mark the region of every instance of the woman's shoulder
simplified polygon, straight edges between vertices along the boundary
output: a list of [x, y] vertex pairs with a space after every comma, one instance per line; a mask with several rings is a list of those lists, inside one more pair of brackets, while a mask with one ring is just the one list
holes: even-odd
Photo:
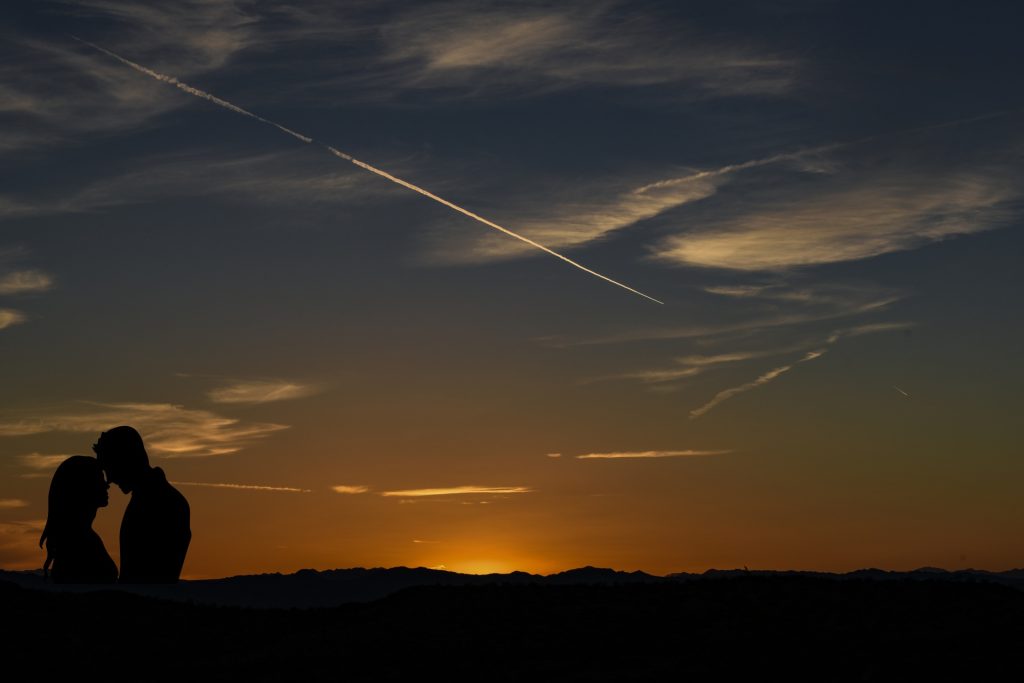
[[88, 531], [65, 540], [62, 549], [54, 559], [52, 574], [55, 583], [116, 583], [118, 573], [116, 565], [107, 552], [100, 536], [91, 528]]

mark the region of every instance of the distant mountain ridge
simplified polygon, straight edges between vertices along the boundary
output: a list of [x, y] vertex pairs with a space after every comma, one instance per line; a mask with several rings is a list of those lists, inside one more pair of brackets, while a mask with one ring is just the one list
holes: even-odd
[[[638, 571], [630, 572], [587, 566], [549, 575], [538, 575], [519, 571], [503, 574], [473, 575], [420, 567], [358, 568], [323, 570], [304, 569], [291, 574], [274, 573], [185, 581], [173, 586], [128, 586], [104, 587], [160, 598], [214, 605], [243, 607], [312, 608], [375, 601], [410, 587], [431, 586], [537, 585], [567, 586], [574, 585], [613, 585], [707, 581], [742, 576], [812, 577], [845, 581], [858, 580], [881, 581], [909, 579], [956, 582], [990, 582], [1024, 590], [1024, 568], [998, 572], [970, 569], [953, 571], [930, 567], [904, 572], [868, 568], [841, 574], [809, 571], [785, 570], [712, 569], [702, 573], [676, 573], [661, 577]], [[79, 592], [98, 590], [99, 586], [56, 586], [45, 581], [40, 571], [0, 571], [0, 581], [8, 581], [25, 588]]]

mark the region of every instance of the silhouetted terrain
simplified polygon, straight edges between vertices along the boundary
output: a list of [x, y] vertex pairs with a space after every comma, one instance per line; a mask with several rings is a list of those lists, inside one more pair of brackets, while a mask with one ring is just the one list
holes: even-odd
[[[840, 581], [869, 579], [876, 580], [938, 580], [952, 582], [993, 582], [1024, 590], [1024, 570], [989, 572], [978, 570], [949, 571], [932, 568], [924, 568], [909, 572], [892, 572], [875, 569], [866, 569], [844, 574], [786, 571], [710, 570], [702, 574], [679, 573], [661, 577], [639, 572], [623, 572], [605, 568], [585, 567], [546, 576], [517, 572], [506, 574], [470, 575], [433, 569], [397, 567], [393, 568], [358, 568], [321, 571], [301, 570], [292, 574], [268, 574], [230, 577], [221, 579], [183, 581], [174, 586], [148, 585], [121, 586], [117, 589], [155, 597], [222, 606], [298, 608], [331, 607], [353, 602], [365, 602], [380, 599], [406, 588], [421, 586], [545, 585], [614, 585], [644, 583], [673, 583], [711, 580], [737, 576], [791, 577], [819, 578]], [[12, 572], [0, 570], [0, 580], [7, 580], [28, 588], [77, 591], [94, 589], [88, 587], [56, 586], [46, 583], [40, 572]]]
[[1024, 592], [990, 582], [899, 579], [832, 579], [782, 574], [770, 576], [745, 574], [707, 580], [604, 584], [546, 585], [538, 583], [411, 587], [377, 601], [314, 609], [249, 609], [166, 601], [119, 591], [67, 592], [30, 590], [0, 581], [5, 668], [37, 671], [45, 680], [92, 671], [109, 680], [386, 680], [421, 678], [448, 680], [664, 680], [688, 675], [707, 680], [1018, 680], [1023, 673]]

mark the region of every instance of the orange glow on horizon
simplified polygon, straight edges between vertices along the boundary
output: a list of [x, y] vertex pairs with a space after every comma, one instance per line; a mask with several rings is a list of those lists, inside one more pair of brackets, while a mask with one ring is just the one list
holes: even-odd
[[508, 562], [490, 559], [471, 559], [463, 561], [458, 561], [444, 564], [445, 569], [456, 573], [477, 575], [498, 574], [506, 574], [515, 571], [527, 571], [529, 570], [520, 569]]

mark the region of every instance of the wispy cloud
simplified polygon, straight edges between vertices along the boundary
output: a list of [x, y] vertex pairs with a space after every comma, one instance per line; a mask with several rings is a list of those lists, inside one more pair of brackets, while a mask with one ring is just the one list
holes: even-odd
[[254, 380], [250, 381], [242, 381], [210, 391], [208, 395], [211, 400], [217, 403], [237, 403], [256, 404], [301, 398], [317, 393], [318, 388], [312, 385], [285, 381], [263, 380]]
[[[9, 151], [60, 143], [87, 133], [102, 133], [137, 126], [149, 118], [181, 105], [147, 87], [140, 89], [109, 65], [92, 65], [64, 42], [45, 42], [28, 38], [17, 38], [10, 41], [8, 59], [0, 69], [0, 117], [28, 123], [19, 127], [20, 133], [14, 136], [4, 135], [2, 146]], [[41, 88], [39, 83], [47, 83], [49, 87]]]
[[717, 406], [733, 397], [764, 385], [793, 369], [796, 365], [817, 359], [825, 354], [828, 346], [835, 344], [841, 339], [876, 333], [908, 329], [914, 325], [908, 322], [889, 322], [868, 324], [837, 330], [830, 335], [822, 347], [805, 353], [803, 357], [792, 363], [771, 369], [750, 382], [721, 391], [715, 395], [712, 399], [700, 407], [690, 411], [690, 418], [694, 419], [702, 416]]
[[[159, 115], [188, 104], [154, 88], [141, 87], [137, 80], [113, 66], [88, 59], [65, 40], [44, 41], [28, 37], [8, 35], [10, 49], [0, 72], [0, 116], [13, 117], [27, 125], [20, 126], [17, 134], [0, 134], [0, 148], [13, 149], [60, 143], [91, 133], [113, 131], [138, 126]], [[187, 76], [221, 68], [256, 39], [254, 18], [241, 9], [241, 3], [215, 0], [194, 0], [156, 5], [111, 0], [87, 1], [57, 4], [49, 10], [66, 12], [80, 25], [84, 17], [91, 30], [109, 36], [118, 49], [141, 55], [158, 66]]]
[[0, 565], [7, 569], [32, 569], [42, 567], [44, 556], [38, 545], [40, 535], [45, 525], [45, 520], [21, 520], [23, 521], [0, 522]]
[[[585, 266], [550, 248], [437, 195], [424, 188], [376, 167], [334, 147], [317, 143], [321, 147], [336, 157], [425, 197], [492, 229], [550, 255], [588, 274], [659, 304], [663, 302]], [[153, 79], [173, 86], [191, 95], [203, 99], [223, 108], [273, 127], [282, 132], [307, 144], [314, 143], [311, 138], [288, 128], [272, 120], [263, 117], [207, 92], [185, 83], [175, 77], [161, 73], [123, 57], [103, 47], [78, 39], [84, 44]]]
[[818, 358], [825, 353], [823, 349], [808, 352], [799, 360], [791, 364], [777, 367], [763, 374], [752, 381], [720, 392], [704, 405], [690, 412], [691, 419], [699, 417], [705, 414], [721, 403], [737, 395], [751, 390], [768, 383], [792, 369], [798, 363], [806, 362]]
[[0, 499], [0, 509], [12, 509], [26, 507], [30, 504], [26, 501], [21, 499]]
[[0, 309], [0, 329], [2, 329], [24, 322], [26, 318], [24, 314], [19, 311], [11, 309]]
[[562, 347], [615, 344], [642, 341], [678, 339], [694, 339], [800, 325], [857, 316], [882, 311], [904, 298], [901, 293], [865, 292], [863, 296], [844, 301], [826, 302], [824, 306], [811, 309], [802, 308], [789, 312], [749, 316], [733, 322], [724, 322], [632, 329], [628, 331], [582, 339], [547, 338], [541, 341], [551, 346]]
[[53, 470], [71, 455], [55, 455], [34, 453], [17, 456], [25, 467], [35, 470]]
[[672, 366], [662, 368], [636, 371], [604, 376], [589, 380], [589, 382], [615, 380], [637, 380], [646, 384], [659, 384], [678, 381], [687, 378], [695, 376], [715, 367], [725, 364], [739, 362], [766, 355], [774, 355], [783, 351], [760, 351], [758, 352], [740, 352], [726, 353], [707, 356], [693, 355], [676, 358]]
[[897, 322], [872, 323], [839, 329], [833, 332], [828, 338], [826, 343], [833, 344], [840, 340], [840, 339], [884, 332], [907, 330], [915, 327], [915, 323], [906, 321], [901, 321]]
[[[295, 5], [203, 0], [153, 5], [105, 0], [77, 3], [67, 11], [92, 18], [90, 39], [116, 40], [115, 50], [139, 55], [162, 69], [186, 75], [230, 67], [240, 53], [256, 58], [272, 46], [277, 61], [299, 59], [312, 48], [321, 68], [311, 71], [307, 62], [300, 62], [309, 74], [285, 93], [292, 100], [345, 88], [347, 97], [391, 102], [410, 92], [428, 93], [436, 99], [519, 98], [590, 87], [639, 89], [669, 85], [674, 98], [688, 100], [745, 95], [781, 95], [794, 88], [801, 67], [797, 59], [769, 48], [753, 37], [703, 32], [668, 13], [658, 17], [630, 10], [627, 21], [617, 3], [569, 1], [546, 6], [535, 3], [506, 3], [495, 0], [451, 0], [433, 3], [340, 3], [314, 0]], [[17, 92], [28, 97], [33, 91], [22, 86]], [[358, 58], [358, 69], [351, 66], [353, 54]]]
[[828, 283], [821, 283], [794, 285], [783, 281], [771, 282], [752, 284], [711, 285], [702, 288], [706, 293], [743, 300], [763, 300], [812, 305], [817, 304], [833, 304], [839, 306], [844, 306], [863, 300], [866, 295], [878, 294], [878, 289], [874, 287], [857, 286]]
[[531, 488], [522, 486], [500, 487], [488, 487], [467, 485], [447, 488], [432, 488], [386, 491], [380, 493], [380, 496], [409, 498], [439, 496], [466, 495], [478, 495], [482, 494], [491, 495], [517, 494], [533, 492]]
[[[22, 520], [24, 521], [0, 522], [0, 535], [23, 534], [35, 534], [36, 541], [38, 541], [38, 536], [42, 531], [45, 526], [45, 520]], [[39, 545], [36, 545], [37, 550]]]
[[[52, 276], [39, 270], [29, 269], [19, 269], [8, 271], [0, 276], [0, 296], [14, 296], [45, 291], [51, 289], [55, 283]], [[0, 330], [25, 322], [28, 318], [23, 312], [14, 309], [0, 308]], [[16, 249], [9, 252], [0, 248], [0, 264], [9, 259], [14, 259], [25, 254]], [[4, 203], [0, 197], [0, 221], [3, 217]]]
[[813, 192], [775, 201], [728, 218], [710, 220], [699, 229], [664, 239], [651, 252], [655, 258], [671, 263], [747, 271], [776, 270], [867, 258], [917, 247], [949, 237], [983, 231], [1004, 225], [1011, 215], [1010, 202], [1021, 197], [1020, 187], [1011, 180], [1016, 174], [1003, 170], [965, 171], [937, 177], [928, 171], [865, 175], [850, 181], [841, 175]]
[[[718, 184], [708, 181], [669, 186], [640, 194], [630, 189], [622, 190], [620, 183], [598, 181], [585, 184], [571, 190], [559, 183], [557, 195], [537, 201], [536, 196], [514, 209], [518, 231], [532, 239], [556, 248], [574, 248], [606, 238], [612, 233], [689, 203], [704, 199], [715, 193]], [[489, 235], [466, 235], [461, 233], [453, 238], [449, 229], [429, 249], [427, 258], [434, 263], [478, 263], [529, 256], [528, 247]], [[579, 196], [570, 198], [573, 191]]]
[[160, 201], [173, 197], [216, 197], [228, 201], [273, 205], [302, 203], [317, 205], [350, 205], [391, 195], [360, 172], [338, 169], [337, 165], [296, 152], [241, 155], [216, 151], [150, 155], [136, 159], [132, 171], [88, 181], [78, 187], [60, 188], [50, 193], [28, 197], [0, 196], [0, 218], [32, 217], [68, 213], [96, 212], [129, 205]]
[[342, 494], [352, 494], [352, 495], [365, 493], [369, 491], [369, 487], [362, 485], [336, 485], [331, 487], [334, 492]]
[[683, 457], [693, 457], [717, 455], [731, 453], [731, 450], [667, 450], [661, 451], [619, 452], [595, 453], [584, 454], [575, 456], [578, 459], [653, 459]]
[[706, 292], [723, 296], [742, 298], [755, 297], [759, 297], [763, 296], [765, 292], [771, 290], [771, 285], [718, 285], [714, 286], [708, 286], [703, 288]]
[[[858, 145], [865, 139], [821, 145], [703, 170], [663, 175], [658, 179], [624, 185], [620, 176], [613, 182], [592, 181], [577, 188], [578, 198], [572, 198], [572, 190], [559, 182], [557, 195], [538, 202], [534, 196], [522, 206], [516, 207], [516, 224], [523, 234], [554, 247], [573, 248], [601, 240], [613, 233], [714, 195], [736, 174], [748, 170], [780, 165], [804, 173], [819, 174], [834, 171], [827, 153]], [[484, 234], [460, 238], [458, 244], [452, 244], [451, 238], [440, 239], [429, 249], [428, 258], [437, 263], [473, 263], [527, 256], [530, 251], [522, 245], [498, 239], [491, 235]]]
[[563, 454], [559, 453], [548, 453], [547, 452], [546, 457], [554, 459], [561, 458]]
[[[125, 45], [175, 58], [174, 64], [186, 71], [206, 71], [222, 67], [236, 54], [258, 39], [257, 34], [259, 17], [252, 12], [244, 0], [186, 0], [178, 3], [150, 5], [124, 0], [78, 0], [66, 10], [71, 14], [113, 20], [123, 29], [121, 38]], [[123, 30], [126, 26], [134, 30]]]
[[0, 295], [9, 295], [33, 292], [45, 291], [52, 288], [54, 283], [52, 276], [37, 270], [22, 270], [9, 273], [0, 277]]
[[0, 422], [0, 437], [12, 437], [63, 431], [92, 433], [97, 434], [118, 425], [130, 424], [140, 431], [150, 452], [165, 457], [198, 457], [222, 455], [237, 452], [251, 442], [287, 428], [284, 424], [246, 422], [216, 414], [211, 411], [188, 409], [178, 405], [154, 403], [127, 403], [105, 404], [96, 403], [77, 410], [50, 410], [17, 420]]
[[[292, 103], [305, 98], [336, 98], [340, 86], [348, 99], [396, 101], [411, 92], [429, 93], [435, 99], [520, 97], [594, 86], [636, 88], [670, 85], [675, 97], [690, 100], [722, 96], [783, 94], [793, 87], [799, 64], [793, 59], [754, 45], [751, 39], [702, 34], [691, 27], [656, 20], [623, 22], [609, 3], [561, 3], [555, 8], [485, 1], [407, 4], [305, 2], [298, 6], [226, 0], [196, 0], [159, 4], [109, 0], [89, 0], [56, 4], [48, 10], [71, 15], [67, 24], [82, 28], [87, 39], [105, 43], [119, 53], [130, 54], [159, 71], [187, 77], [253, 66], [236, 58], [243, 53], [256, 60], [272, 50], [275, 60], [264, 69], [292, 62], [309, 74], [261, 96], [286, 98]], [[30, 125], [0, 127], [0, 149], [36, 148], [94, 134], [136, 128], [190, 103], [144, 86], [110, 65], [90, 60], [61, 39], [49, 41], [8, 35], [10, 49], [0, 70], [0, 114]], [[310, 72], [307, 52], [317, 53], [318, 68]]]
[[291, 487], [226, 483], [193, 482], [181, 481], [170, 482], [176, 485], [241, 490], [267, 492], [306, 493], [311, 493], [312, 489], [307, 489]]
[[[633, 380], [650, 385], [663, 385], [690, 378], [724, 366], [756, 359], [781, 355], [798, 351], [807, 351], [811, 347], [820, 347], [822, 343], [819, 337], [817, 340], [808, 340], [762, 349], [737, 351], [708, 355], [688, 355], [675, 358], [672, 364], [666, 367], [628, 372], [599, 377], [585, 381], [584, 383], [618, 380]], [[910, 322], [885, 322], [867, 324], [839, 329], [832, 332], [825, 341], [826, 345], [833, 344], [842, 338], [853, 337], [880, 332], [906, 330], [915, 326]]]
[[[799, 161], [809, 157], [815, 157], [846, 146], [852, 143], [833, 143], [812, 148], [779, 153], [767, 157], [730, 164], [711, 169], [696, 171], [679, 176], [664, 179], [652, 182], [634, 190], [634, 194], [644, 195], [670, 188], [685, 186], [727, 176], [741, 171], [775, 165], [783, 163]], [[814, 168], [802, 167], [811, 172], [815, 172]]]
[[452, 2], [423, 6], [397, 15], [382, 30], [387, 50], [384, 60], [392, 63], [391, 76], [401, 88], [435, 89], [475, 96], [502, 94], [519, 96], [592, 86], [635, 88], [674, 84], [678, 95], [687, 99], [754, 94], [775, 96], [793, 88], [797, 62], [753, 47], [750, 43], [703, 35], [682, 25], [639, 20], [625, 22], [605, 3], [564, 3], [548, 7], [489, 2]]
[[313, 142], [311, 138], [288, 128], [271, 120], [267, 119], [200, 89], [182, 82], [176, 77], [164, 74], [125, 58], [105, 48], [73, 36], [74, 39], [113, 58], [131, 68], [156, 80], [173, 86], [186, 93], [208, 101], [216, 105], [273, 127], [286, 134], [307, 144]]
[[[832, 156], [840, 151], [849, 154], [880, 136], [827, 143], [709, 169], [664, 174], [658, 179], [623, 183], [622, 172], [612, 181], [589, 181], [574, 189], [561, 182], [540, 202], [533, 196], [514, 209], [517, 228], [526, 236], [556, 248], [576, 248], [608, 238], [611, 233], [714, 196], [740, 172], [758, 170], [776, 177], [778, 169], [820, 176], [837, 176], [832, 186], [841, 187], [820, 200], [818, 208], [806, 207], [804, 196], [772, 206], [779, 213], [776, 228], [764, 239], [773, 243], [772, 255], [790, 251], [790, 257], [808, 262], [722, 264], [725, 259], [751, 258], [764, 247], [760, 242], [746, 248], [734, 234], [750, 231], [744, 221], [764, 214], [716, 215], [699, 221], [700, 228], [664, 240], [651, 248], [652, 257], [673, 262], [748, 270], [773, 269], [820, 262], [827, 250], [837, 252], [834, 261], [865, 257], [838, 251], [851, 236], [858, 237], [868, 251], [879, 249], [880, 241], [896, 245], [901, 239], [906, 243], [891, 250], [908, 248], [963, 231], [955, 226], [956, 220], [971, 218], [976, 208], [993, 209], [987, 203], [1001, 204], [1020, 195], [1004, 178], [1013, 174], [1004, 171], [965, 171], [962, 176], [936, 180], [928, 173], [909, 171], [890, 175], [896, 185], [888, 196], [873, 171], [858, 181], [865, 187], [860, 193]], [[529, 250], [486, 233], [470, 235], [454, 243], [450, 228], [438, 233], [426, 256], [436, 263], [473, 263], [528, 256]], [[814, 247], [806, 256], [796, 256], [790, 242], [808, 243], [817, 234], [818, 218], [823, 218], [826, 246]], [[809, 223], [801, 234], [789, 234], [788, 221], [795, 208], [804, 212], [802, 220]], [[998, 198], [985, 197], [984, 183], [1000, 183]], [[833, 226], [829, 210], [852, 212]], [[967, 124], [976, 118], [939, 124], [944, 127]], [[875, 205], [867, 212], [856, 212], [866, 201]], [[942, 228], [933, 224], [938, 216], [949, 221]], [[914, 195], [920, 199], [914, 204], [901, 201]], [[873, 236], [861, 232], [872, 223]], [[936, 127], [903, 131], [904, 135]], [[743, 251], [733, 255], [733, 244]], [[846, 197], [839, 207], [835, 200]]]

